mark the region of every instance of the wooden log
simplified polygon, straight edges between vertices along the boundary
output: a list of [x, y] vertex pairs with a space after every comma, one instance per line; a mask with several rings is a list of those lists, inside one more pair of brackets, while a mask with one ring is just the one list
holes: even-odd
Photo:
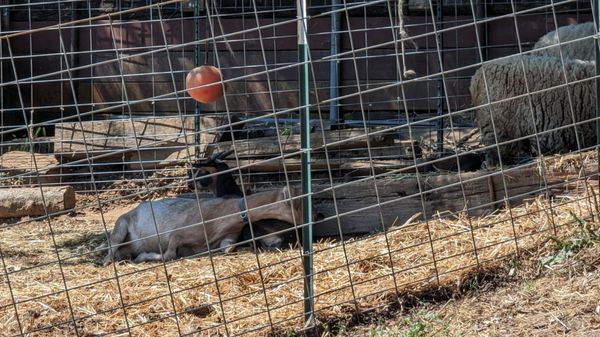
[[13, 178], [18, 179], [23, 183], [30, 184], [36, 184], [55, 183], [59, 181], [60, 177], [60, 172], [59, 163], [53, 155], [42, 154], [38, 153], [31, 154], [30, 152], [18, 151], [11, 151], [0, 156], [0, 175], [3, 180], [9, 180]]
[[[422, 221], [441, 214], [449, 215], [468, 210], [470, 216], [479, 216], [504, 206], [506, 202], [513, 207], [532, 197], [548, 192], [550, 196], [581, 184], [581, 179], [597, 178], [597, 163], [595, 159], [586, 160], [582, 165], [561, 165], [561, 159], [550, 158], [546, 161], [545, 172], [538, 162], [515, 169], [507, 168], [504, 172], [489, 171], [466, 172], [461, 174], [411, 175], [398, 175], [388, 178], [374, 180], [370, 179], [342, 184], [332, 187], [327, 184], [313, 184], [313, 202], [315, 209], [326, 217], [333, 217], [315, 225], [313, 230], [316, 236], [339, 236], [337, 215], [344, 235], [368, 233], [381, 230], [395, 224], [402, 224], [408, 219], [420, 213], [416, 221]], [[335, 214], [333, 192], [339, 214]]]
[[20, 188], [0, 189], [0, 218], [7, 218], [27, 216], [42, 216], [74, 208], [76, 199], [74, 189], [69, 186], [63, 186], [59, 187], [43, 187], [40, 191], [40, 188]]

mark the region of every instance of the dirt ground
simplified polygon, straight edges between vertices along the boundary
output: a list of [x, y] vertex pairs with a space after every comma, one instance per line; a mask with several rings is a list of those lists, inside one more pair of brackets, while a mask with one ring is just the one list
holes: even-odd
[[[533, 199], [524, 205], [479, 218], [437, 219], [425, 224], [405, 225], [383, 234], [341, 242], [322, 241], [315, 244], [315, 300], [320, 324], [316, 336], [364, 336], [381, 337], [408, 336], [553, 336], [557, 335], [600, 336], [600, 238], [597, 221], [599, 212], [595, 201], [598, 190], [590, 198], [585, 192], [554, 198], [550, 214], [548, 201]], [[32, 336], [131, 334], [137, 336], [176, 336], [183, 334], [202, 336], [301, 336], [303, 291], [301, 255], [297, 249], [256, 253], [243, 251], [230, 255], [217, 254], [161, 263], [135, 264], [124, 262], [105, 267], [100, 264], [102, 257], [89, 253], [105, 240], [104, 229], [110, 230], [118, 216], [137, 205], [140, 199], [118, 198], [141, 186], [143, 182], [122, 181], [111, 186], [114, 191], [101, 194], [102, 208], [95, 206], [95, 195], [79, 193], [78, 202], [86, 207], [72, 213], [41, 220], [28, 219], [0, 224], [1, 271], [0, 278], [0, 326], [5, 327], [0, 335], [18, 335], [21, 330]], [[476, 269], [473, 242], [477, 243], [481, 269]], [[519, 257], [514, 256], [514, 234], [518, 235]], [[146, 195], [144, 199], [161, 197], [166, 195]], [[179, 193], [176, 188], [167, 195]], [[227, 329], [222, 318], [227, 317]]]
[[[414, 337], [431, 336], [600, 336], [600, 272], [597, 268], [600, 264], [600, 242], [595, 243], [558, 263], [550, 265], [542, 265], [542, 261], [554, 255], [551, 251], [540, 257], [531, 256], [522, 262], [514, 260], [496, 273], [473, 279], [471, 284], [463, 285], [461, 290], [454, 291], [445, 298], [429, 299], [416, 298], [409, 308], [401, 308], [397, 306], [385, 312], [368, 316], [358, 325], [349, 327], [346, 322], [337, 322], [322, 336], [352, 336], [386, 337], [407, 336]], [[554, 253], [560, 258], [560, 253]]]

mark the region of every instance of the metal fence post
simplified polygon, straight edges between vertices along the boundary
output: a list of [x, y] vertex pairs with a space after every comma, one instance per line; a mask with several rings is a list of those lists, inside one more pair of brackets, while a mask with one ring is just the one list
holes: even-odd
[[330, 97], [329, 110], [329, 116], [331, 124], [335, 125], [339, 123], [342, 117], [339, 114], [339, 100], [337, 100], [339, 93], [339, 61], [337, 55], [339, 50], [341, 39], [338, 38], [338, 34], [341, 29], [341, 13], [337, 11], [339, 8], [339, 0], [332, 0], [331, 8], [332, 12], [331, 17], [331, 39], [330, 54], [331, 58], [330, 63], [330, 84], [329, 93]]
[[306, 0], [298, 0], [297, 4], [298, 26], [299, 80], [299, 94], [301, 141], [301, 171], [303, 223], [302, 232], [303, 245], [302, 246], [302, 251], [304, 271], [304, 312], [305, 326], [311, 326], [313, 323], [314, 314], [313, 305], [313, 266], [312, 243], [312, 210], [311, 187], [310, 144], [310, 119], [309, 96], [309, 74], [307, 36], [307, 9]]
[[[197, 41], [194, 45], [194, 61], [196, 67], [200, 66], [200, 46], [198, 42], [200, 39], [200, 4], [201, 0], [196, 0], [192, 3], [189, 4], [193, 6], [194, 18], [194, 41]], [[201, 148], [200, 143], [201, 139], [200, 132], [201, 125], [200, 118], [200, 105], [197, 101], [194, 104], [194, 142], [195, 158], [200, 158], [200, 152]], [[185, 129], [185, 125], [181, 126]]]
[[[595, 37], [596, 47], [595, 53], [596, 71], [596, 139], [598, 159], [598, 173], [600, 176], [600, 111], [600, 97], [599, 93], [600, 83], [600, 70], [599, 66], [600, 62], [600, 36], [596, 35]], [[595, 0], [595, 15], [596, 33], [600, 32], [600, 0]]]
[[440, 55], [440, 76], [439, 76], [436, 84], [437, 94], [437, 145], [438, 157], [444, 157], [444, 151], [443, 142], [444, 134], [444, 122], [443, 118], [444, 110], [444, 104], [445, 96], [443, 75], [441, 74], [443, 67], [444, 58], [443, 45], [443, 33], [438, 32], [443, 29], [443, 1], [437, 1], [436, 6], [436, 30], [438, 31], [436, 35], [436, 48], [438, 48]]

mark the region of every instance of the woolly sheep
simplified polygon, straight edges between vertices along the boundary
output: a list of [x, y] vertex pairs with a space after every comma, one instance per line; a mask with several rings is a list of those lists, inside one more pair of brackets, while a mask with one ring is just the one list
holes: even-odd
[[[595, 98], [595, 63], [577, 60], [565, 60], [564, 69], [560, 59], [551, 57], [523, 56], [500, 60], [485, 64], [475, 72], [471, 80], [470, 90], [473, 106], [478, 107], [474, 117], [481, 131], [481, 141], [485, 146], [510, 141], [508, 144], [500, 145], [500, 156], [505, 164], [517, 163], [521, 159], [539, 155], [535, 136], [536, 128], [539, 135], [540, 150], [543, 154], [564, 152], [578, 148], [575, 135], [575, 128], [571, 125], [575, 122], [584, 122], [576, 126], [581, 148], [595, 145]], [[495, 146], [486, 151], [486, 162], [489, 167], [497, 164], [497, 150]], [[490, 96], [488, 101], [483, 75], [485, 73]], [[497, 141], [494, 136], [491, 118], [492, 114], [496, 131]], [[562, 86], [565, 82], [565, 71], [569, 82], [568, 87]], [[541, 132], [563, 127], [568, 127], [544, 133]], [[526, 82], [532, 95], [527, 95]], [[569, 101], [569, 92], [572, 104], [572, 110]], [[522, 140], [514, 140], [522, 137], [528, 137]], [[576, 83], [570, 83], [578, 80], [584, 80]], [[575, 121], [571, 120], [574, 113]]]
[[[595, 45], [594, 40], [591, 36], [595, 34], [596, 30], [593, 22], [586, 23], [564, 26], [541, 37], [534, 45], [534, 49], [549, 47], [547, 48], [532, 52], [531, 55], [544, 56], [560, 57], [560, 51], [562, 50], [563, 59], [576, 59], [588, 61], [595, 61]], [[582, 40], [572, 42], [567, 42], [578, 39]], [[559, 40], [557, 37], [560, 37], [560, 47], [558, 46]], [[555, 45], [553, 48], [549, 46]]]

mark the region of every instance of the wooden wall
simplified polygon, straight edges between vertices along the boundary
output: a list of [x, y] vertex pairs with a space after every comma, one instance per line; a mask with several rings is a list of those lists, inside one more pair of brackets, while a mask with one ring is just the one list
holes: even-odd
[[[95, 111], [99, 109], [112, 114], [190, 113], [194, 112], [194, 103], [185, 93], [174, 93], [182, 89], [185, 76], [194, 64], [194, 19], [164, 19], [163, 24], [133, 21], [100, 21], [91, 28], [66, 29], [39, 32], [10, 39], [19, 79], [66, 70], [66, 64], [79, 70], [36, 79], [33, 84], [22, 82], [21, 90], [26, 108], [35, 107], [35, 113], [56, 114], [62, 105], [65, 114], [79, 112]], [[219, 40], [214, 44], [205, 40], [210, 34], [205, 20], [200, 20], [201, 61], [219, 65], [227, 81], [226, 98], [214, 104], [201, 105], [202, 112], [228, 111], [248, 113], [261, 113], [297, 107], [296, 24], [288, 18], [259, 18], [260, 30], [253, 30], [257, 26], [255, 18], [224, 18], [214, 24], [215, 35], [228, 34], [227, 41]], [[398, 82], [400, 72], [397, 51], [399, 46], [395, 45], [389, 16], [362, 17], [358, 16], [343, 17], [341, 50], [349, 53], [340, 60], [341, 82], [341, 96], [350, 96], [341, 100], [342, 114], [361, 115], [364, 111], [370, 119], [394, 117], [404, 108], [402, 91]], [[444, 34], [444, 60], [445, 82], [451, 110], [469, 108], [468, 82], [480, 59], [474, 26], [469, 25]], [[410, 53], [406, 58], [408, 68], [414, 69], [420, 79], [404, 86], [406, 105], [412, 113], [436, 109], [436, 81], [434, 75], [440, 71], [434, 35], [415, 39], [418, 51], [407, 45]], [[330, 21], [327, 17], [312, 18], [308, 28], [311, 63], [311, 102], [315, 111], [319, 108], [326, 112], [328, 104], [317, 104], [329, 98], [329, 75]], [[486, 54], [490, 59], [518, 52], [515, 24], [511, 17], [494, 20], [486, 24], [487, 40]], [[541, 35], [556, 28], [552, 15], [529, 15], [517, 20], [517, 28], [523, 49], [528, 49]], [[434, 30], [430, 18], [423, 16], [407, 16], [406, 23], [410, 36], [429, 34]], [[558, 14], [558, 25], [589, 21], [592, 14]], [[444, 29], [473, 22], [471, 16], [446, 16]], [[15, 85], [4, 88], [12, 99], [3, 103], [5, 108], [19, 108]], [[14, 30], [27, 30], [28, 22], [16, 21], [9, 27]], [[187, 43], [191, 44], [164, 52], [156, 49]], [[2, 64], [6, 79], [12, 76], [12, 67]], [[34, 22], [34, 28], [52, 25], [57, 22]], [[62, 52], [72, 48], [78, 53], [64, 56]], [[386, 88], [358, 95], [361, 91], [382, 87]], [[268, 75], [258, 73], [265, 71], [265, 65], [269, 70]]]

